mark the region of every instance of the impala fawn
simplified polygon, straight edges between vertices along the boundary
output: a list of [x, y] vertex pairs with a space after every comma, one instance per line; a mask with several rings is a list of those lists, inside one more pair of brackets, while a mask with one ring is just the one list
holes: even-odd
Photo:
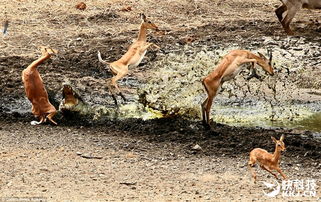
[[260, 52], [258, 56], [246, 50], [232, 50], [225, 56], [213, 72], [211, 72], [208, 76], [203, 79], [202, 83], [205, 89], [208, 96], [202, 104], [201, 106], [202, 112], [203, 123], [209, 125], [209, 120], [210, 122], [209, 115], [210, 111], [214, 97], [218, 94], [220, 88], [224, 82], [233, 79], [242, 69], [242, 64], [247, 63], [252, 63], [252, 69], [254, 72], [254, 66], [256, 62], [261, 67], [272, 76], [274, 74], [273, 69], [271, 65], [272, 57], [272, 52], [270, 52], [270, 58], [268, 59], [262, 54]]
[[53, 55], [57, 53], [57, 51], [53, 49], [46, 47], [41, 47], [42, 56], [38, 59], [31, 63], [27, 68], [22, 71], [22, 82], [23, 80], [26, 95], [32, 104], [32, 112], [36, 118], [38, 118], [41, 120], [39, 122], [35, 121], [32, 121], [31, 124], [34, 125], [40, 124], [47, 121], [47, 119], [54, 124], [57, 125], [57, 123], [51, 119], [56, 113], [56, 109], [49, 101], [47, 92], [43, 83], [43, 81], [37, 69], [38, 66], [48, 59]]
[[102, 60], [100, 52], [98, 50], [98, 58], [101, 63], [107, 64], [113, 75], [112, 80], [108, 81], [107, 85], [116, 105], [118, 105], [114, 90], [115, 89], [125, 102], [126, 100], [124, 96], [117, 85], [117, 81], [119, 80], [128, 74], [128, 67], [137, 67], [140, 63], [145, 55], [149, 47], [152, 46], [159, 48], [158, 46], [153, 43], [147, 42], [147, 30], [149, 29], [158, 30], [158, 28], [155, 24], [150, 21], [148, 21], [145, 15], [141, 14], [142, 23], [141, 23], [139, 32], [138, 37], [129, 48], [127, 52], [118, 60], [114, 62], [110, 63], [106, 62], [107, 61]]
[[285, 145], [283, 141], [284, 139], [284, 135], [282, 135], [279, 140], [278, 140], [273, 137], [271, 137], [274, 143], [276, 144], [274, 153], [273, 154], [269, 153], [265, 150], [260, 148], [256, 148], [251, 151], [250, 154], [250, 159], [248, 163], [250, 171], [251, 171], [254, 182], [256, 181], [256, 177], [257, 177], [255, 172], [253, 168], [257, 161], [258, 162], [261, 168], [269, 172], [273, 175], [274, 175], [276, 179], [278, 179], [277, 174], [271, 171], [275, 170], [282, 175], [281, 176], [285, 179], [287, 178], [281, 170], [279, 166], [280, 159], [281, 155], [281, 151], [285, 151]]
[[290, 28], [290, 24], [295, 15], [301, 8], [316, 9], [321, 9], [321, 0], [282, 0], [280, 1], [284, 4], [275, 10], [275, 12], [278, 18], [287, 34], [292, 35], [293, 35], [293, 31]]

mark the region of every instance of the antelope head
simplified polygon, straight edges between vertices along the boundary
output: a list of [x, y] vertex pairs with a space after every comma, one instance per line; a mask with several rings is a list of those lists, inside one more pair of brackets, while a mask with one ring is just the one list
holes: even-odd
[[142, 26], [148, 29], [152, 29], [157, 31], [159, 30], [157, 26], [153, 23], [151, 21], [147, 20], [146, 16], [142, 13], [141, 12], [140, 16], [142, 20]]
[[262, 53], [258, 52], [259, 55], [263, 62], [263, 63], [260, 64], [265, 71], [269, 73], [269, 74], [273, 76], [274, 75], [274, 71], [272, 65], [272, 52], [273, 51], [269, 50], [268, 49], [269, 59], [265, 57]]
[[277, 149], [281, 151], [285, 151], [286, 148], [284, 142], [283, 143], [284, 137], [284, 136], [283, 134], [280, 138], [280, 140], [278, 140], [273, 137], [271, 137], [273, 141], [276, 145]]
[[46, 46], [39, 46], [40, 49], [43, 56], [48, 55], [48, 54], [51, 55], [55, 55], [59, 52], [55, 49], [53, 49]]

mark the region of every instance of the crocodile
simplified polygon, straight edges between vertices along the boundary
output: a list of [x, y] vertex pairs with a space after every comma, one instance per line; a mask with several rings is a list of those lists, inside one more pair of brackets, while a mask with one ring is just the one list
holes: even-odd
[[70, 83], [64, 83], [63, 86], [62, 90], [62, 94], [63, 100], [60, 102], [59, 109], [63, 114], [67, 118], [74, 115], [76, 113], [77, 113], [81, 115], [88, 115], [91, 113], [92, 109], [92, 107], [87, 104], [82, 98], [77, 91], [72, 87]]

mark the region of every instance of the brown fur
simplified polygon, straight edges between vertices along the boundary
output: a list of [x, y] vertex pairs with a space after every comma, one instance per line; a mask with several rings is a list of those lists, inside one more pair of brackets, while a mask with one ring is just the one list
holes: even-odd
[[113, 75], [114, 75], [111, 80], [108, 80], [107, 85], [112, 95], [116, 105], [117, 105], [117, 101], [115, 95], [117, 93], [125, 100], [126, 100], [119, 88], [116, 82], [128, 74], [128, 67], [131, 66], [135, 67], [138, 66], [142, 59], [142, 58], [149, 47], [152, 46], [159, 48], [158, 46], [153, 43], [147, 42], [147, 30], [150, 29], [158, 30], [158, 27], [153, 23], [147, 20], [145, 15], [141, 13], [142, 22], [140, 26], [140, 29], [138, 37], [129, 48], [127, 52], [118, 60], [109, 64], [101, 59], [100, 52], [98, 52], [98, 58], [101, 63], [107, 64]]
[[252, 68], [254, 68], [254, 63], [256, 63], [262, 67], [266, 71], [273, 75], [273, 69], [270, 64], [271, 60], [271, 55], [269, 60], [259, 53], [260, 57], [246, 50], [233, 50], [225, 56], [213, 72], [211, 72], [208, 76], [204, 78], [202, 82], [206, 90], [208, 96], [201, 106], [202, 108], [202, 116], [204, 124], [209, 124], [209, 114], [212, 104], [214, 98], [218, 93], [220, 88], [224, 82], [232, 79], [238, 74], [241, 69], [241, 65], [245, 63], [251, 63], [253, 64]]
[[32, 104], [32, 112], [34, 116], [40, 119], [40, 123], [46, 122], [47, 117], [53, 124], [58, 124], [51, 119], [56, 113], [56, 109], [49, 101], [47, 92], [43, 83], [43, 81], [37, 69], [38, 65], [42, 64], [43, 62], [51, 57], [51, 55], [57, 53], [57, 51], [46, 47], [41, 47], [42, 55], [41, 57], [30, 64], [27, 68], [22, 71], [22, 82], [23, 80], [26, 95]]
[[269, 153], [265, 150], [260, 148], [256, 148], [251, 151], [250, 154], [250, 159], [248, 163], [250, 171], [255, 182], [257, 177], [252, 167], [258, 162], [261, 168], [267, 171], [273, 175], [274, 175], [276, 179], [278, 179], [277, 174], [276, 174], [271, 171], [275, 170], [281, 174], [284, 180], [286, 177], [283, 173], [279, 167], [279, 163], [281, 155], [281, 151], [285, 151], [285, 145], [283, 141], [284, 139], [284, 135], [282, 135], [280, 139], [281, 140], [277, 140], [273, 137], [271, 137], [274, 143], [276, 144], [274, 153], [273, 154]]

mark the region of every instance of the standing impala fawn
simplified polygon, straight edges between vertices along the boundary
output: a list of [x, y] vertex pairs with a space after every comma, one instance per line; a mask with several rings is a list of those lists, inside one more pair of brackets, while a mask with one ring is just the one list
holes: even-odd
[[301, 8], [316, 9], [321, 9], [321, 0], [282, 0], [280, 1], [284, 4], [275, 10], [275, 12], [278, 18], [287, 34], [292, 35], [293, 35], [293, 31], [290, 28], [290, 24], [295, 15]]
[[147, 42], [147, 30], [149, 29], [158, 30], [158, 27], [152, 22], [147, 20], [145, 15], [141, 14], [142, 23], [141, 23], [139, 32], [138, 37], [129, 48], [127, 52], [118, 60], [114, 62], [110, 63], [106, 62], [107, 61], [102, 60], [100, 52], [98, 50], [98, 57], [99, 61], [103, 63], [108, 65], [113, 75], [112, 79], [107, 83], [108, 88], [111, 93], [116, 105], [117, 105], [117, 102], [113, 88], [114, 88], [123, 99], [125, 102], [126, 100], [124, 96], [117, 85], [117, 81], [119, 80], [128, 74], [128, 67], [137, 67], [140, 63], [145, 55], [149, 47], [152, 46], [159, 48], [158, 46], [153, 43]]
[[270, 58], [268, 59], [262, 54], [258, 52], [259, 56], [258, 56], [246, 50], [232, 50], [225, 56], [213, 72], [211, 72], [208, 76], [203, 79], [202, 83], [206, 91], [208, 96], [201, 106], [202, 112], [203, 123], [209, 125], [209, 120], [210, 122], [209, 115], [210, 111], [214, 97], [218, 94], [220, 88], [224, 82], [233, 79], [242, 69], [242, 64], [247, 63], [252, 63], [252, 71], [255, 71], [254, 66], [256, 62], [260, 66], [271, 75], [275, 74], [271, 65], [272, 56], [272, 52], [270, 52]]
[[38, 59], [31, 63], [27, 68], [22, 71], [22, 79], [24, 84], [25, 90], [26, 95], [32, 104], [32, 111], [33, 115], [41, 120], [39, 122], [35, 121], [30, 122], [33, 125], [37, 125], [47, 121], [47, 119], [54, 124], [57, 125], [57, 123], [51, 119], [56, 113], [56, 109], [49, 101], [47, 92], [43, 83], [43, 81], [37, 69], [38, 66], [48, 59], [53, 55], [57, 53], [57, 51], [53, 49], [46, 47], [41, 47], [42, 56]]
[[271, 137], [274, 143], [276, 144], [274, 153], [273, 154], [269, 153], [265, 150], [264, 149], [258, 148], [253, 149], [250, 153], [250, 159], [248, 163], [250, 171], [251, 171], [254, 182], [256, 181], [256, 174], [252, 167], [254, 167], [255, 163], [258, 162], [261, 168], [269, 172], [273, 175], [274, 175], [276, 179], [278, 179], [277, 174], [273, 173], [272, 170], [276, 170], [278, 172], [282, 175], [283, 179], [287, 178], [281, 170], [279, 166], [279, 163], [281, 155], [281, 151], [285, 151], [285, 145], [283, 141], [284, 139], [284, 135], [282, 135], [279, 140], [278, 140], [273, 137]]

